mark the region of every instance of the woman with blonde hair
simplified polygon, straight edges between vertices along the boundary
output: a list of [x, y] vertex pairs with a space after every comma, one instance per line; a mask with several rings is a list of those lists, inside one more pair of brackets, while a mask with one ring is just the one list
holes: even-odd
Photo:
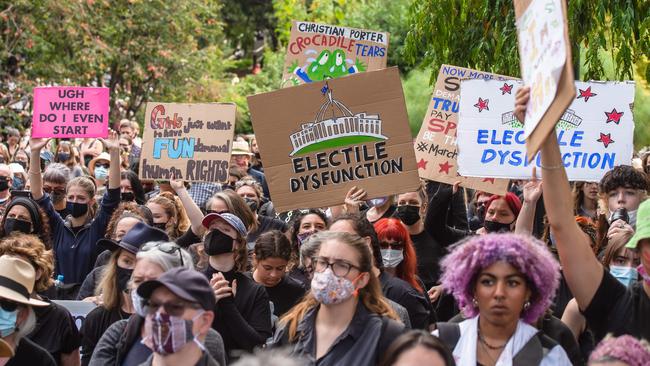
[[49, 303], [47, 307], [33, 309], [37, 320], [35, 328], [27, 337], [48, 351], [60, 366], [72, 366], [79, 365], [79, 348], [81, 339], [73, 317], [66, 308], [51, 301], [47, 298], [38, 294], [46, 292], [53, 284], [52, 274], [54, 269], [54, 260], [52, 250], [48, 250], [38, 237], [21, 233], [14, 233], [0, 241], [0, 256], [7, 255], [21, 258], [32, 264], [36, 273], [33, 297], [37, 299]]
[[96, 245], [97, 241], [103, 237], [112, 214], [120, 202], [120, 187], [119, 146], [116, 133], [111, 131], [107, 140], [101, 140], [107, 147], [112, 157], [110, 167], [109, 184], [96, 215], [95, 208], [96, 203], [95, 194], [97, 190], [93, 181], [86, 177], [77, 177], [68, 182], [66, 189], [66, 203], [69, 215], [65, 220], [56, 212], [49, 194], [44, 194], [40, 152], [47, 144], [49, 140], [45, 139], [30, 139], [31, 154], [29, 174], [31, 185], [31, 193], [34, 200], [43, 208], [50, 219], [53, 246], [56, 262], [55, 276], [63, 275], [65, 284], [80, 284], [92, 269], [99, 252]]
[[180, 199], [170, 192], [163, 192], [148, 201], [146, 205], [151, 211], [153, 215], [153, 226], [167, 232], [171, 240], [175, 240], [184, 234], [190, 227], [190, 221], [183, 205]]
[[403, 325], [395, 321], [397, 315], [383, 297], [379, 280], [372, 272], [372, 256], [365, 240], [356, 235], [340, 232], [321, 232], [310, 237], [309, 241], [320, 243], [318, 254], [312, 261], [314, 272], [310, 291], [305, 298], [280, 319], [279, 328], [274, 338], [274, 346], [289, 346], [293, 354], [309, 358], [310, 364], [329, 365], [376, 365], [388, 346], [404, 329]]

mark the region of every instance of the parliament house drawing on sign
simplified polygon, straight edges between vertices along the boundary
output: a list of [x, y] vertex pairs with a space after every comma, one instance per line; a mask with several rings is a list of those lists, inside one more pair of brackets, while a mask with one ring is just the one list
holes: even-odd
[[[374, 115], [363, 112], [354, 114], [342, 103], [334, 99], [332, 95], [332, 90], [326, 85], [322, 91], [327, 94], [327, 99], [317, 114], [314, 122], [303, 123], [300, 130], [290, 135], [293, 151], [289, 154], [292, 156], [335, 147], [388, 139], [382, 133], [382, 122], [379, 115]], [[331, 118], [324, 118], [328, 111], [331, 111]], [[337, 110], [341, 116], [336, 118]]]

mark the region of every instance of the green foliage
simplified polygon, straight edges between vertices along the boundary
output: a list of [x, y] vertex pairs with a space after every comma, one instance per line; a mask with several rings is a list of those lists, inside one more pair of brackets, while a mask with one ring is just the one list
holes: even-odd
[[[1, 0], [0, 29], [4, 36], [0, 59], [4, 60], [11, 55], [23, 55], [22, 72], [19, 76], [0, 75], [0, 80], [19, 82], [22, 90], [29, 95], [33, 86], [45, 83], [76, 85], [102, 85], [111, 89], [111, 116], [113, 120], [134, 115], [149, 100], [173, 100], [190, 92], [203, 75], [217, 76], [221, 69], [221, 62], [214, 62], [222, 56], [217, 46], [222, 38], [222, 27], [219, 18], [220, 4], [215, 0], [192, 0], [173, 2], [162, 0], [89, 0], [85, 1], [69, 0], [49, 1]], [[2, 83], [2, 93], [6, 90], [7, 83]]]
[[428, 107], [433, 89], [428, 84], [429, 70], [424, 70], [414, 69], [406, 75], [402, 82], [409, 119], [410, 128], [413, 136], [416, 136], [419, 131]]
[[[432, 67], [432, 78], [436, 76], [440, 65], [445, 63], [515, 76], [520, 75], [515, 23], [514, 8], [511, 0], [495, 0], [490, 2], [475, 0], [460, 1], [452, 0], [425, 0], [413, 2], [409, 14], [411, 28], [406, 39], [405, 55], [414, 64], [423, 56], [423, 65]], [[584, 67], [585, 79], [602, 79], [604, 74], [602, 51], [609, 53], [614, 61], [614, 77], [619, 80], [632, 79], [634, 66], [644, 55], [650, 55], [650, 1], [639, 1], [572, 0], [568, 2], [569, 36], [577, 69]], [[584, 56], [584, 62], [580, 63], [579, 51], [583, 46], [587, 51]], [[646, 73], [645, 78], [650, 82], [650, 73]]]

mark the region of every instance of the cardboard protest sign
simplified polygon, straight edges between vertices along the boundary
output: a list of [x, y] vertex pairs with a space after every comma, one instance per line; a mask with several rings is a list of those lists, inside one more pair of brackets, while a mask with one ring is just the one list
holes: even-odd
[[[575, 87], [581, 95], [586, 91], [590, 91], [590, 97], [577, 96], [556, 125], [557, 136], [568, 178], [575, 181], [599, 181], [606, 172], [618, 165], [632, 163], [634, 122], [631, 108], [634, 98], [634, 82], [575, 82]], [[466, 176], [475, 176], [520, 179], [527, 179], [531, 177], [532, 166], [540, 167], [540, 153], [529, 164], [526, 159], [525, 132], [524, 125], [513, 116], [515, 93], [522, 86], [520, 82], [469, 80], [461, 82], [461, 100], [458, 136], [459, 146], [459, 174]], [[489, 108], [480, 108], [480, 100], [489, 101]], [[512, 94], [502, 92], [504, 88], [512, 89]], [[539, 176], [542, 169], [537, 169]]]
[[564, 0], [514, 0], [520, 62], [523, 82], [532, 89], [526, 111], [524, 133], [528, 145], [527, 156], [529, 160], [539, 151], [542, 143], [560, 119], [575, 96], [573, 71], [571, 59], [571, 49], [568, 35], [567, 8]]
[[64, 138], [107, 137], [109, 124], [109, 88], [95, 87], [36, 87], [33, 92], [34, 101], [31, 136], [35, 138]]
[[417, 190], [419, 182], [401, 83], [397, 68], [391, 68], [327, 81], [313, 83], [248, 97], [248, 101], [258, 145], [264, 160], [265, 173], [276, 211], [283, 212], [298, 208], [310, 208], [331, 206], [343, 203], [347, 192], [353, 185], [365, 189], [370, 198]]
[[388, 52], [389, 33], [315, 23], [294, 21], [292, 27], [285, 60], [283, 79], [283, 86], [289, 86], [335, 78], [346, 75], [386, 68]]
[[494, 74], [448, 65], [442, 65], [437, 79], [429, 106], [415, 143], [415, 153], [419, 175], [423, 178], [448, 184], [452, 184], [460, 180], [463, 187], [471, 188], [496, 194], [504, 194], [507, 189], [508, 180], [496, 180], [492, 178], [472, 178], [460, 177], [457, 173], [457, 143], [458, 113], [460, 104], [460, 81], [467, 79], [483, 79], [510, 80], [510, 77]]
[[208, 103], [186, 104], [149, 102], [146, 107], [139, 177], [143, 179], [161, 179], [166, 180], [174, 178], [190, 181], [227, 182], [232, 140], [234, 132], [236, 107], [234, 104]]
[[65, 307], [69, 311], [73, 318], [76, 326], [80, 330], [86, 317], [88, 313], [95, 309], [97, 305], [92, 302], [83, 301], [63, 300], [51, 300], [59, 305]]

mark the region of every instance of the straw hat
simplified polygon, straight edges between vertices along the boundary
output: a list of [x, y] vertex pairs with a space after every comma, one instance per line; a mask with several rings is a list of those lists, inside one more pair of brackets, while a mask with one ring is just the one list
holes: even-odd
[[95, 166], [98, 161], [103, 160], [108, 161], [110, 164], [110, 154], [105, 152], [102, 152], [96, 157], [91, 160], [88, 164], [88, 168], [90, 172], [94, 172], [94, 170]]
[[0, 297], [17, 303], [35, 306], [46, 306], [50, 305], [46, 302], [31, 298], [30, 295], [34, 290], [35, 276], [35, 271], [32, 265], [23, 259], [6, 255], [0, 256]]
[[243, 141], [233, 141], [232, 145], [231, 154], [234, 155], [247, 155], [251, 156], [253, 155], [250, 150], [250, 148], [247, 142]]

